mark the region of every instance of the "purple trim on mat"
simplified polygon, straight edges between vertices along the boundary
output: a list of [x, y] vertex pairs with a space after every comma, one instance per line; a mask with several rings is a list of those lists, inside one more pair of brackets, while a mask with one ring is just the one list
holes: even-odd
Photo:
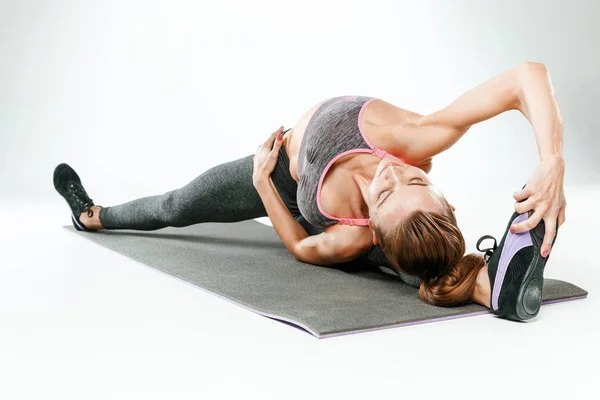
[[[176, 279], [201, 291], [210, 294], [258, 314], [273, 319], [281, 321], [302, 329], [308, 332], [319, 339], [380, 330], [399, 327], [460, 318], [491, 313], [491, 309], [467, 313], [444, 317], [421, 320], [363, 329], [347, 331], [338, 333], [320, 334], [302, 323], [287, 317], [280, 316], [261, 311], [229, 298], [215, 292], [210, 291], [187, 281], [181, 278], [157, 269], [100, 244], [93, 241], [90, 241], [103, 248], [107, 249], [126, 258], [153, 270]], [[587, 297], [587, 294], [582, 296], [552, 300], [542, 301], [542, 305], [579, 299]], [[80, 236], [80, 233], [69, 231], [70, 226], [63, 226], [67, 232]]]
[[[435, 318], [417, 321], [413, 321], [409, 322], [379, 327], [369, 328], [344, 332], [328, 334], [317, 336], [319, 339], [358, 333], [368, 332], [373, 331], [385, 329], [426, 323], [432, 322], [436, 322], [446, 320], [485, 314], [491, 313], [491, 310], [483, 310], [485, 311], [480, 311], [456, 315], [447, 317]], [[585, 298], [587, 297], [587, 293], [586, 295], [574, 297], [559, 299], [543, 301], [541, 304], [543, 305], [574, 300]]]
[[[531, 235], [529, 231], [518, 233], [513, 233], [509, 230], [502, 249], [501, 250], [501, 256], [497, 268], [494, 285], [492, 292], [492, 309], [498, 309], [498, 300], [501, 290], [504, 278], [509, 264], [516, 253], [523, 248], [532, 245]], [[511, 224], [519, 223], [527, 219], [528, 217], [527, 213], [524, 213], [515, 218]]]
[[542, 301], [542, 305], [550, 304], [555, 303], [563, 302], [573, 300], [582, 299], [587, 297], [587, 293], [586, 295], [582, 295], [580, 296], [563, 298], [550, 300]]

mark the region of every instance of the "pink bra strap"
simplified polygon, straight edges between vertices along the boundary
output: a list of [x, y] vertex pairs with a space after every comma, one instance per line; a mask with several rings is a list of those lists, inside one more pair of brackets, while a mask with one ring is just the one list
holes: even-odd
[[376, 146], [373, 146], [372, 151], [372, 153], [381, 159], [386, 158], [393, 158], [407, 164], [411, 165], [403, 159], [399, 157], [394, 156], [393, 154], [389, 153], [382, 149]]
[[376, 155], [377, 157], [381, 159], [389, 156], [389, 153], [388, 153], [384, 150], [376, 146], [373, 146], [372, 150], [372, 154]]
[[341, 224], [345, 225], [358, 226], [367, 226], [368, 224], [369, 219], [368, 218], [362, 219], [358, 218], [354, 219], [350, 218], [338, 218], [338, 220]]
[[364, 140], [371, 149], [373, 154], [374, 154], [381, 159], [386, 158], [394, 158], [407, 164], [412, 165], [400, 157], [397, 157], [374, 145], [370, 141], [363, 130], [362, 126], [363, 122], [363, 115], [368, 105], [378, 99], [376, 98], [372, 98], [364, 103], [361, 107], [358, 117], [357, 125], [360, 132]]

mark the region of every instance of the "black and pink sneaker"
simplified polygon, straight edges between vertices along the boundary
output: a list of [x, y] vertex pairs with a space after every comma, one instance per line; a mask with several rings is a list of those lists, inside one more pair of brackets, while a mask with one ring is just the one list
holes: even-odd
[[[544, 220], [540, 221], [536, 227], [526, 232], [518, 233], [510, 233], [510, 226], [526, 220], [533, 214], [533, 210], [523, 214], [513, 212], [501, 242], [497, 246], [495, 237], [488, 235], [482, 236], [477, 243], [477, 250], [485, 252], [484, 259], [487, 264], [491, 287], [490, 308], [493, 313], [503, 318], [518, 321], [528, 320], [536, 316], [541, 306], [544, 280], [543, 273], [545, 266], [550, 254], [545, 258], [541, 256], [540, 251], [545, 233]], [[479, 246], [482, 241], [489, 238], [494, 239], [494, 247], [480, 250]], [[557, 236], [556, 234], [552, 244], [553, 246]]]
[[83, 211], [87, 211], [89, 217], [93, 217], [93, 210], [90, 208], [95, 205], [93, 201], [87, 194], [81, 183], [79, 176], [68, 164], [62, 163], [55, 168], [53, 176], [54, 187], [61, 196], [65, 199], [71, 210], [71, 220], [75, 228], [80, 231], [96, 231], [96, 229], [89, 229], [80, 221], [79, 217]]

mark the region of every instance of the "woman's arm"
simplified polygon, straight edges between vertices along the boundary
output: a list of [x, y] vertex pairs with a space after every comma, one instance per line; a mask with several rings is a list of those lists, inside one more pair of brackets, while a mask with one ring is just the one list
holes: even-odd
[[261, 199], [274, 228], [286, 247], [297, 260], [309, 263], [326, 266], [349, 261], [365, 253], [369, 249], [362, 246], [350, 236], [363, 232], [360, 228], [333, 225], [329, 227], [322, 234], [310, 236], [302, 226], [289, 211], [276, 189], [272, 181], [271, 174], [277, 162], [279, 151], [283, 142], [282, 126], [272, 133], [266, 141], [259, 146], [253, 159], [253, 184]]
[[274, 229], [281, 239], [288, 250], [293, 254], [297, 243], [309, 236], [305, 229], [302, 226], [293, 216], [287, 208], [281, 197], [273, 185], [270, 175], [254, 182], [254, 185], [263, 203]]
[[563, 157], [563, 125], [548, 70], [544, 64], [536, 63], [525, 63], [503, 73], [467, 92], [446, 108], [429, 115], [416, 118], [408, 123], [405, 131], [397, 131], [398, 138], [405, 133], [408, 159], [427, 159], [451, 147], [472, 125], [511, 109], [518, 109], [532, 124], [537, 144], [540, 163], [524, 188], [513, 195], [516, 201], [514, 210], [521, 214], [535, 210], [528, 219], [512, 226], [511, 231], [520, 233], [533, 229], [543, 218], [545, 225], [545, 236], [540, 250], [543, 257], [548, 255], [558, 228], [565, 222], [566, 203], [563, 186], [565, 165]]
[[405, 148], [407, 158], [411, 160], [426, 160], [448, 149], [462, 137], [471, 126], [509, 110], [519, 110], [532, 124], [536, 138], [540, 160], [553, 156], [562, 157], [562, 122], [547, 68], [544, 64], [527, 62], [502, 73], [463, 94], [451, 104], [443, 109], [428, 115], [415, 118], [394, 129], [394, 134], [400, 142], [406, 143]]
[[255, 181], [255, 187], [261, 198], [276, 232], [292, 255], [299, 261], [322, 266], [329, 266], [352, 260], [368, 252], [368, 247], [356, 245], [357, 240], [351, 240], [349, 236], [356, 233], [362, 227], [349, 227], [336, 224], [327, 228], [325, 232], [310, 236], [302, 226], [289, 211], [274, 186], [270, 177], [264, 177]]
[[540, 160], [553, 156], [563, 157], [563, 122], [560, 114], [553, 87], [551, 83], [549, 71], [545, 65], [540, 63], [528, 63], [523, 67], [518, 75], [520, 89], [518, 93], [518, 109], [529, 121], [533, 127], [536, 138]]

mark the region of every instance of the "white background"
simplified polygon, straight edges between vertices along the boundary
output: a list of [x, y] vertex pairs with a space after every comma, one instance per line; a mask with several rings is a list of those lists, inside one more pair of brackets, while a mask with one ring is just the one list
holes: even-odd
[[[600, 69], [597, 51], [600, 46], [600, 5], [594, 1], [451, 1], [217, 1], [32, 1], [0, 1], [0, 397], [8, 399], [33, 398], [87, 399], [176, 398], [354, 398], [416, 395], [422, 398], [506, 398], [596, 398], [599, 346], [597, 229], [600, 194], [599, 132]], [[95, 204], [109, 206], [178, 188], [214, 165], [249, 155], [280, 125], [291, 127], [310, 106], [335, 95], [369, 95], [424, 114], [446, 106], [465, 91], [526, 60], [548, 65], [564, 121], [565, 189], [568, 213], [544, 276], [569, 281], [591, 292], [587, 299], [545, 306], [530, 323], [513, 323], [488, 315], [321, 340], [299, 330], [254, 314], [63, 231], [61, 226], [69, 223], [69, 208], [52, 186], [51, 175], [57, 163], [66, 162], [78, 172]], [[538, 162], [534, 133], [524, 116], [512, 111], [474, 127], [453, 148], [435, 158], [431, 177], [457, 208], [458, 221], [471, 252], [481, 234], [501, 236], [512, 210], [512, 193], [522, 187]]]

